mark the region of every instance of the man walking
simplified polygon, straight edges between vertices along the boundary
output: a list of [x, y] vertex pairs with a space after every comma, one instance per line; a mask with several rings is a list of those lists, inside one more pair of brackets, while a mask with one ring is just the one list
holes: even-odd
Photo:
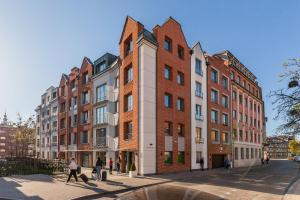
[[72, 158], [71, 160], [71, 164], [70, 162], [69, 167], [70, 171], [69, 176], [67, 180], [66, 185], [70, 180], [73, 175], [76, 181], [77, 182], [78, 182], [77, 175], [77, 165], [74, 158]]
[[113, 163], [112, 158], [110, 158], [109, 163], [109, 169], [111, 175], [112, 173]]
[[200, 166], [202, 171], [204, 171], [204, 160], [202, 156], [200, 159]]
[[101, 179], [101, 172], [102, 166], [103, 164], [101, 159], [99, 158], [101, 157], [98, 157], [96, 163], [96, 168], [97, 176], [97, 180], [100, 181]]

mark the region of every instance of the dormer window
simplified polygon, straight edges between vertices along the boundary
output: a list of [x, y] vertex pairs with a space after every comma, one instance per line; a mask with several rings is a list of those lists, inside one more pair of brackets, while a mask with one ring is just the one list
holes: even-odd
[[125, 40], [124, 47], [125, 52], [124, 53], [125, 57], [131, 53], [133, 49], [132, 35], [131, 35]]

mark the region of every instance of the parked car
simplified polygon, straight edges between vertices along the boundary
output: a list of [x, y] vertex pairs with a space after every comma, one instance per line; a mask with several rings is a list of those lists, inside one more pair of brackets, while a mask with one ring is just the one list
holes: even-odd
[[294, 159], [294, 161], [299, 162], [300, 162], [300, 156], [295, 156]]

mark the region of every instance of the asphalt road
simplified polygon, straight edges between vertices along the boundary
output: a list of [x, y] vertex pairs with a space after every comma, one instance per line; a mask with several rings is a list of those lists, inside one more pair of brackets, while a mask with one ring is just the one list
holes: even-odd
[[[292, 161], [284, 160], [272, 160], [268, 166], [258, 166], [246, 168], [240, 168], [228, 170], [222, 169], [213, 170], [202, 172], [200, 171], [175, 174], [162, 175], [157, 177], [167, 178], [173, 180], [171, 183], [163, 184], [169, 187], [175, 187], [179, 186], [188, 189], [193, 189], [215, 195], [222, 199], [243, 200], [281, 200], [287, 189], [299, 174], [298, 168], [298, 164]], [[124, 195], [128, 195], [129, 193], [124, 194], [116, 194], [100, 198], [102, 200], [111, 200]]]

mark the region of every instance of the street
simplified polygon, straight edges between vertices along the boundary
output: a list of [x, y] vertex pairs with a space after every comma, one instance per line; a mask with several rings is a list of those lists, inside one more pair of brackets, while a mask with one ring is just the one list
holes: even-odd
[[[179, 186], [202, 191], [213, 194], [225, 199], [239, 200], [254, 199], [258, 200], [263, 199], [271, 200], [282, 199], [289, 185], [298, 174], [298, 164], [292, 161], [282, 160], [272, 160], [268, 166], [257, 166], [250, 168], [246, 168], [232, 169], [227, 171], [224, 169], [219, 169], [203, 172], [199, 171], [186, 174], [181, 173], [176, 175], [172, 174], [157, 176], [166, 179], [173, 179], [173, 182], [164, 184], [164, 185]], [[122, 193], [117, 195], [110, 195], [99, 199], [104, 200], [113, 199], [118, 196], [122, 196]]]

